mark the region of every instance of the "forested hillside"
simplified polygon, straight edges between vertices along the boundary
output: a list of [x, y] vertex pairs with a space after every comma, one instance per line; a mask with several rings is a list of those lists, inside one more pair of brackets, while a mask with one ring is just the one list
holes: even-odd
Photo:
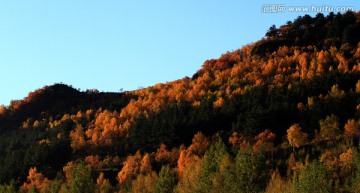
[[0, 192], [94, 192], [98, 193], [113, 192], [207, 192], [265, 192], [269, 193], [290, 192], [360, 192], [360, 42], [360, 13], [347, 12], [343, 14], [317, 14], [314, 18], [308, 15], [302, 16], [279, 27], [271, 26], [263, 39], [232, 52], [227, 52], [217, 59], [209, 59], [193, 76], [171, 82], [158, 84], [140, 90], [118, 93], [107, 93], [90, 90], [83, 92], [61, 83], [35, 90], [22, 100], [12, 101], [8, 107], [0, 106], [0, 185]]

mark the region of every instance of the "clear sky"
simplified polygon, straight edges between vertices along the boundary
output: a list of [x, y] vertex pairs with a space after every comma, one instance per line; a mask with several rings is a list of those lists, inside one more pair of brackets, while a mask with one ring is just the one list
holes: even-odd
[[[150, 86], [160, 82], [172, 81], [187, 76], [191, 77], [201, 66], [205, 60], [218, 57], [227, 51], [231, 51], [262, 38], [272, 24], [279, 26], [290, 20], [293, 21], [297, 16], [307, 14], [314, 16], [316, 12], [289, 11], [289, 6], [353, 6], [355, 10], [359, 10], [359, 0], [327, 1], [272, 0], [253, 0], [249, 1], [241, 0], [107, 0], [35, 0], [28, 1], [9, 0], [0, 0], [0, 104], [8, 105], [11, 99], [23, 99], [29, 92], [47, 85], [62, 82], [84, 90], [94, 88], [103, 91], [133, 90], [142, 87]], [[261, 10], [268, 10], [268, 5], [279, 5], [285, 5], [286, 11], [279, 13], [266, 13]]]

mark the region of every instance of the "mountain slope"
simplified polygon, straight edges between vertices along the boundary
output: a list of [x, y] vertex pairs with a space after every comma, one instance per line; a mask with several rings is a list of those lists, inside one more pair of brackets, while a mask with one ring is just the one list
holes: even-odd
[[[82, 92], [62, 84], [45, 87], [29, 94], [24, 100], [13, 101], [8, 108], [2, 108], [0, 115], [0, 158], [0, 183], [7, 183], [14, 178], [23, 191], [30, 191], [32, 187], [39, 191], [56, 185], [64, 191], [70, 189], [74, 182], [94, 184], [92, 177], [100, 175], [96, 187], [106, 186], [111, 191], [117, 183], [117, 190], [122, 192], [140, 190], [165, 192], [164, 188], [178, 192], [195, 191], [235, 192], [240, 190], [277, 192], [276, 188], [297, 192], [304, 186], [308, 192], [318, 192], [312, 182], [306, 181], [307, 178], [315, 179], [317, 183], [323, 183], [327, 191], [350, 192], [360, 182], [357, 172], [360, 165], [358, 153], [360, 108], [360, 12], [342, 14], [317, 15], [313, 18], [306, 15], [278, 28], [272, 26], [266, 34], [266, 38], [232, 52], [227, 52], [219, 58], [205, 61], [201, 69], [192, 76], [164, 84], [158, 84], [147, 88], [125, 93], [114, 93]], [[70, 177], [79, 173], [84, 175], [76, 178]], [[321, 168], [317, 173], [313, 168]], [[223, 183], [230, 186], [218, 186]]]
[[93, 91], [81, 92], [65, 84], [53, 84], [55, 85], [45, 87], [32, 92], [23, 100], [13, 100], [10, 105], [2, 114], [0, 118], [0, 131], [3, 130], [19, 127], [19, 123], [26, 121], [27, 119], [40, 120], [44, 118], [46, 119], [50, 117], [55, 118], [60, 118], [65, 114], [72, 114], [81, 110], [83, 111], [92, 108], [96, 109], [101, 107], [112, 110], [122, 108], [131, 99], [130, 95], [127, 96], [123, 93], [101, 93], [97, 91]]

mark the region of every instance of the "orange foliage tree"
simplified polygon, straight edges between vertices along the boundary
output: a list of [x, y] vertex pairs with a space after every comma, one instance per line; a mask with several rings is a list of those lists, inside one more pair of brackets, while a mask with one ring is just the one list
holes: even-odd
[[253, 147], [255, 153], [259, 153], [258, 152], [260, 149], [267, 152], [271, 152], [274, 151], [274, 146], [273, 142], [277, 136], [270, 131], [266, 129], [266, 130], [262, 132], [255, 137], [255, 141], [256, 141]]
[[349, 119], [345, 125], [344, 127], [345, 129], [344, 137], [349, 140], [353, 138], [359, 138], [360, 136], [359, 124], [353, 119]]
[[21, 190], [23, 190], [26, 192], [30, 190], [31, 188], [35, 188], [39, 193], [42, 189], [42, 188], [48, 184], [49, 184], [50, 181], [40, 173], [38, 172], [37, 171], [36, 167], [29, 169], [29, 173], [27, 177], [27, 182], [26, 182], [21, 186]]
[[139, 173], [141, 164], [141, 154], [138, 150], [135, 155], [127, 157], [123, 164], [123, 167], [118, 174], [117, 177], [118, 182], [122, 185], [126, 183], [129, 179], [131, 179], [137, 175]]

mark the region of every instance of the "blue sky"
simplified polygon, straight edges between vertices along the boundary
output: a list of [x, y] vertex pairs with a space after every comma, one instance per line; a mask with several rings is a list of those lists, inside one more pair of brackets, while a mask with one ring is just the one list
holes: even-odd
[[291, 12], [286, 10], [282, 13], [265, 13], [261, 12], [263, 5], [282, 4], [286, 6], [354, 6], [355, 10], [359, 10], [360, 3], [356, 0], [329, 2], [321, 0], [312, 2], [293, 0], [274, 1], [264, 0], [258, 0], [247, 2], [239, 0], [154, 0], [148, 1], [130, 0], [34, 0], [30, 1], [0, 0], [0, 104], [8, 105], [11, 99], [23, 99], [29, 92], [47, 85], [62, 82], [84, 90], [94, 88], [104, 91], [134, 90], [141, 86], [146, 87], [161, 82], [171, 81], [187, 76], [191, 77], [201, 66], [205, 60], [218, 57], [227, 51], [231, 51], [239, 48], [243, 45], [256, 41], [263, 37], [269, 27], [273, 24], [279, 26], [290, 20], [294, 20], [299, 15], [309, 14], [315, 16], [316, 12]]

